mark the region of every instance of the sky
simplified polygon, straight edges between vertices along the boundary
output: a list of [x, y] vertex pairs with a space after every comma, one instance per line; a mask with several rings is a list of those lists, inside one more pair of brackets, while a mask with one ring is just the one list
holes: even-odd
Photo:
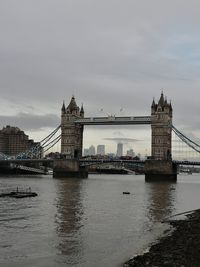
[[[150, 115], [150, 107], [153, 99], [158, 100], [162, 91], [172, 103], [174, 112], [173, 123], [176, 127], [187, 135], [196, 139], [200, 137], [199, 111], [200, 93], [200, 36], [199, 32], [200, 18], [199, 14], [200, 6], [200, 1], [194, 0], [170, 0], [166, 1], [156, 0], [100, 0], [0, 0], [0, 119], [0, 127], [7, 125], [18, 126], [37, 142], [60, 124], [60, 110], [64, 99], [67, 106], [73, 94], [79, 107], [83, 102], [86, 116], [105, 116], [109, 115], [122, 116]], [[116, 152], [116, 139], [123, 138], [135, 139], [125, 144], [126, 149], [132, 148], [137, 152], [150, 154], [150, 126], [104, 127], [88, 127], [84, 130], [84, 147], [105, 143], [107, 152]]]

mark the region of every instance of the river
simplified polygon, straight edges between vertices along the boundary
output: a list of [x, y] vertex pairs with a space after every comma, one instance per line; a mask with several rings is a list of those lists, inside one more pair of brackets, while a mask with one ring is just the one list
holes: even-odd
[[[145, 183], [144, 175], [104, 175], [89, 175], [88, 179], [81, 180], [77, 179], [54, 179], [50, 176], [34, 176], [0, 177], [0, 190], [32, 187], [32, 191], [38, 192], [38, 197], [20, 199], [0, 198], [0, 266], [7, 267], [59, 267], [63, 266], [84, 267], [119, 267], [132, 256], [145, 250], [168, 226], [159, 222], [172, 214], [200, 207], [200, 175], [179, 175], [177, 183]], [[123, 191], [129, 191], [130, 195], [124, 195]]]

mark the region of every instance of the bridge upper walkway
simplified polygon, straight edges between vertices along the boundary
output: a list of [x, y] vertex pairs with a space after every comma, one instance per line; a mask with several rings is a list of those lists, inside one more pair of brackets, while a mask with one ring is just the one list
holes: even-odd
[[152, 120], [151, 116], [133, 116], [123, 117], [109, 116], [107, 117], [89, 117], [78, 119], [74, 122], [77, 124], [86, 125], [130, 125], [147, 124], [151, 124]]

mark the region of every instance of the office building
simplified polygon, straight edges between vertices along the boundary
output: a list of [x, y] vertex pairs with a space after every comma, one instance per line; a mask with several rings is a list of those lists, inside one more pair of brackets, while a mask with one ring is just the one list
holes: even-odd
[[89, 155], [91, 155], [91, 156], [95, 155], [95, 147], [92, 145], [91, 145], [88, 150]]
[[21, 130], [17, 127], [13, 127], [8, 125], [1, 130], [0, 131], [0, 152], [9, 156], [14, 156], [20, 153], [25, 152], [38, 144], [39, 143], [35, 143], [32, 139], [29, 139], [28, 135], [27, 135]]
[[118, 143], [117, 146], [117, 151], [116, 156], [119, 157], [123, 156], [123, 144], [122, 143]]
[[84, 151], [84, 156], [91, 156], [95, 155], [95, 148], [92, 144], [89, 148], [85, 148]]
[[84, 148], [84, 154], [82, 155], [86, 156], [89, 156], [89, 149], [88, 148]]
[[128, 150], [127, 151], [127, 156], [132, 157], [136, 156], [135, 155], [134, 151], [132, 150], [134, 149], [130, 149]]
[[98, 145], [97, 148], [97, 155], [105, 155], [105, 145]]

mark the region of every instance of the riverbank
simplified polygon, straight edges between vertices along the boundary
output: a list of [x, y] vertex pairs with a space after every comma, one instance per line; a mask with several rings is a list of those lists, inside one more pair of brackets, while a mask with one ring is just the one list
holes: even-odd
[[200, 209], [188, 215], [185, 220], [180, 220], [168, 221], [173, 227], [174, 229], [170, 235], [162, 237], [157, 244], [152, 245], [149, 252], [137, 256], [125, 263], [122, 267], [158, 267], [162, 266], [171, 267], [195, 267], [200, 266]]

